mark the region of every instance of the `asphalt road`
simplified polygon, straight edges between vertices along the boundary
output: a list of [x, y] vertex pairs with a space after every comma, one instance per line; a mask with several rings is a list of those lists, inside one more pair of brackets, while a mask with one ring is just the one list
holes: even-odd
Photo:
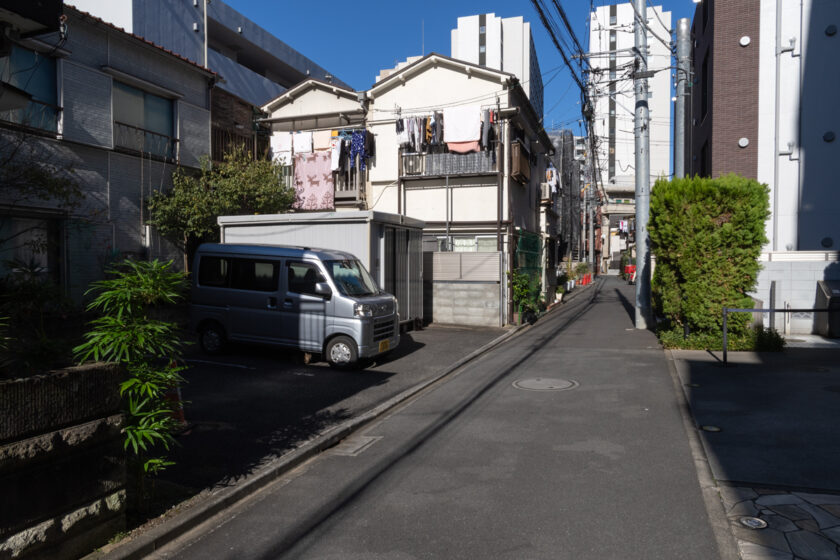
[[[634, 289], [608, 277], [602, 286], [547, 317], [360, 433], [302, 466], [249, 499], [193, 530], [154, 555], [159, 558], [273, 559], [277, 558], [394, 559], [427, 558], [712, 559], [718, 556], [664, 354], [651, 333], [633, 330], [629, 305]], [[514, 382], [558, 387], [571, 382], [568, 390], [522, 390]]]

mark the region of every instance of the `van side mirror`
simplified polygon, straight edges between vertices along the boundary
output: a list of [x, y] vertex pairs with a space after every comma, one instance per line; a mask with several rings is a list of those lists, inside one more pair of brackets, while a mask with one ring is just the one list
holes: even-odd
[[315, 288], [314, 290], [316, 294], [325, 298], [326, 299], [331, 299], [331, 290], [329, 286], [326, 282], [319, 282], [315, 284]]

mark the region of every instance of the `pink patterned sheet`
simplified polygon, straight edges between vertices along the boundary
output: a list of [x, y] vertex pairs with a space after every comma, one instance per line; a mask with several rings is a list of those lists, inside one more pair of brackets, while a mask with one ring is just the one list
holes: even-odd
[[334, 210], [334, 186], [331, 168], [331, 152], [328, 150], [310, 153], [296, 154], [294, 164], [294, 183], [296, 194], [296, 200], [292, 207], [298, 210]]

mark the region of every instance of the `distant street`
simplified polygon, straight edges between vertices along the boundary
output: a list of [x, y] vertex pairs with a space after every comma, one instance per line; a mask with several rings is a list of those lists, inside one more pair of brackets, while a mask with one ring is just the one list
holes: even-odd
[[272, 559], [277, 558], [393, 559], [426, 558], [712, 559], [718, 556], [664, 354], [651, 333], [632, 329], [633, 288], [610, 276], [573, 301], [388, 416], [301, 467], [238, 506], [217, 516], [158, 552], [156, 558]]

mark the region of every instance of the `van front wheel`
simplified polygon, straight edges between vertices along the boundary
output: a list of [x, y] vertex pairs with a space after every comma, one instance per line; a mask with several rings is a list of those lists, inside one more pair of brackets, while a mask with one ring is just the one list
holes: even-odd
[[349, 337], [342, 335], [333, 338], [328, 342], [325, 353], [327, 360], [332, 367], [344, 368], [352, 366], [356, 364], [358, 359], [358, 352], [355, 341]]

